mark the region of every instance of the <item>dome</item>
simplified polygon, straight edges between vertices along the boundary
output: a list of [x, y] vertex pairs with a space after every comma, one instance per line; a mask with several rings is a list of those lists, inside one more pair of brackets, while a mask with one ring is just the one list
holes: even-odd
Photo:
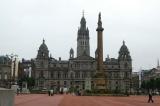
[[47, 45], [45, 44], [45, 40], [43, 38], [43, 42], [40, 46], [38, 51], [37, 58], [43, 58], [48, 59], [49, 57], [49, 53]]
[[123, 41], [123, 45], [121, 47], [119, 52], [119, 56], [118, 59], [121, 60], [128, 59], [126, 60], [131, 60], [131, 57], [128, 49], [126, 45], [125, 46], [125, 41]]
[[48, 48], [46, 44], [45, 45], [45, 40], [43, 38], [43, 43], [40, 45], [39, 50], [46, 51], [48, 51]]
[[10, 62], [10, 58], [6, 56], [0, 56], [0, 64], [5, 64]]
[[120, 49], [119, 53], [123, 53], [121, 52], [125, 53], [129, 53], [127, 46], [125, 45], [125, 41], [123, 41], [123, 44]]

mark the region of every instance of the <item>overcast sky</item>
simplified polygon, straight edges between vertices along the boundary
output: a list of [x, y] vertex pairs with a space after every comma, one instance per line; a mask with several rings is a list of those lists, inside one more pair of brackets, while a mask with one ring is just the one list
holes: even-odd
[[10, 54], [12, 53], [17, 54], [19, 58], [27, 58], [25, 59], [35, 58], [37, 54], [37, 51], [41, 43], [43, 38], [45, 39], [50, 52], [54, 58], [58, 59], [59, 56], [66, 60], [69, 58], [69, 51], [72, 46], [76, 54], [77, 31], [80, 24], [80, 20], [82, 16], [82, 12], [84, 9], [85, 13], [84, 14], [87, 22], [86, 24], [89, 29], [90, 37], [90, 46], [91, 56], [94, 57], [94, 53], [97, 45], [97, 35], [96, 30], [98, 17], [98, 13], [101, 12], [102, 22], [104, 29], [103, 35], [104, 37], [104, 58], [106, 58], [108, 53], [110, 57], [118, 58], [118, 52], [122, 44], [122, 41], [125, 40], [126, 44], [130, 51], [133, 61], [133, 70], [138, 72], [140, 68], [145, 69], [156, 67], [157, 63], [157, 59], [160, 58], [160, 0], [0, 0], [0, 55]]

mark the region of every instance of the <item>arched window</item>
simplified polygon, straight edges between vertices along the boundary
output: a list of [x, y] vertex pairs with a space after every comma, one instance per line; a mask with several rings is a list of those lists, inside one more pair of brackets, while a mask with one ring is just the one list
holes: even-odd
[[77, 72], [76, 71], [75, 78], [80, 78], [80, 74], [81, 73]]
[[42, 68], [43, 66], [44, 68], [44, 64], [42, 60], [40, 64]]
[[67, 84], [67, 81], [64, 81], [64, 85], [66, 88]]
[[128, 66], [128, 64], [126, 62], [124, 66], [126, 69]]
[[70, 76], [72, 78], [74, 78], [74, 76], [72, 72]]
[[87, 77], [87, 73], [86, 72], [82, 72], [82, 78], [86, 78]]
[[61, 78], [61, 73], [59, 71], [57, 76], [59, 77], [57, 78]]
[[51, 78], [54, 78], [54, 74], [51, 70]]
[[43, 71], [40, 71], [40, 75], [38, 76], [43, 77]]
[[128, 78], [128, 74], [129, 73], [125, 72], [125, 78]]
[[66, 71], [64, 74], [64, 78], [68, 78], [68, 75]]
[[2, 76], [0, 72], [0, 79], [2, 79]]

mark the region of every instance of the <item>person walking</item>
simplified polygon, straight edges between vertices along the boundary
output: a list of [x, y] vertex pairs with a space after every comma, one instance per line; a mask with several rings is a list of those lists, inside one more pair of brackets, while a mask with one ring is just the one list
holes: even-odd
[[19, 95], [20, 91], [19, 87], [18, 89], [17, 87], [17, 95]]
[[50, 90], [50, 95], [53, 96], [53, 89]]
[[48, 90], [48, 96], [50, 96], [50, 90]]
[[152, 98], [152, 93], [150, 91], [148, 97], [149, 97], [148, 102], [149, 104], [151, 100], [152, 104], [154, 102]]

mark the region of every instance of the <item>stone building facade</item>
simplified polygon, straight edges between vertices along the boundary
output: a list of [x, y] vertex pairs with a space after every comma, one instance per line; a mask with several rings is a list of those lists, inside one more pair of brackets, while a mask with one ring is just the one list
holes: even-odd
[[[61, 58], [58, 59], [58, 60], [50, 56], [49, 55], [49, 51], [44, 39], [43, 41], [39, 48], [37, 56], [35, 60], [34, 61], [33, 75], [35, 79], [35, 88], [40, 89], [48, 89], [53, 88], [58, 90], [60, 88], [68, 88], [86, 89], [86, 81], [89, 81], [92, 89], [93, 81], [93, 77], [97, 69], [97, 62], [96, 55], [95, 53], [95, 58], [90, 56], [90, 51], [89, 34], [89, 30], [86, 26], [86, 21], [83, 15], [80, 22], [80, 28], [78, 29], [77, 38], [77, 55], [78, 56], [74, 57], [74, 50], [71, 48], [69, 52], [69, 60], [61, 60]], [[119, 51], [119, 55], [117, 59], [107, 57], [103, 63], [103, 67], [105, 71], [107, 78], [107, 88], [108, 92], [130, 92], [131, 86], [131, 82], [132, 62], [130, 54], [130, 53], [124, 41], [123, 40], [123, 44], [121, 47]]]
[[157, 67], [150, 69], [145, 70], [141, 70], [140, 72], [141, 76], [140, 74], [141, 80], [141, 82], [146, 81], [150, 81], [148, 80], [160, 78], [160, 71], [159, 58], [157, 62]]
[[24, 78], [33, 77], [30, 75], [34, 75], [32, 73], [32, 69], [34, 66], [33, 60], [32, 59], [30, 60], [25, 60], [23, 57], [22, 61], [19, 61], [18, 70], [18, 80], [20, 80]]
[[11, 82], [11, 59], [9, 57], [5, 56], [0, 56], [0, 87], [9, 88], [10, 88]]
[[118, 59], [113, 58], [109, 58], [109, 55], [104, 62], [104, 68], [106, 73], [107, 79], [108, 90], [112, 92], [127, 92], [129, 93], [131, 89], [131, 82], [132, 66], [132, 62], [129, 50], [128, 50], [127, 46], [126, 46], [124, 41], [123, 40], [123, 45], [121, 47], [119, 51], [119, 54]]
[[160, 70], [156, 68], [153, 68], [149, 70], [142, 70], [142, 71], [141, 78], [142, 76], [142, 81], [148, 81], [152, 79], [160, 78]]

